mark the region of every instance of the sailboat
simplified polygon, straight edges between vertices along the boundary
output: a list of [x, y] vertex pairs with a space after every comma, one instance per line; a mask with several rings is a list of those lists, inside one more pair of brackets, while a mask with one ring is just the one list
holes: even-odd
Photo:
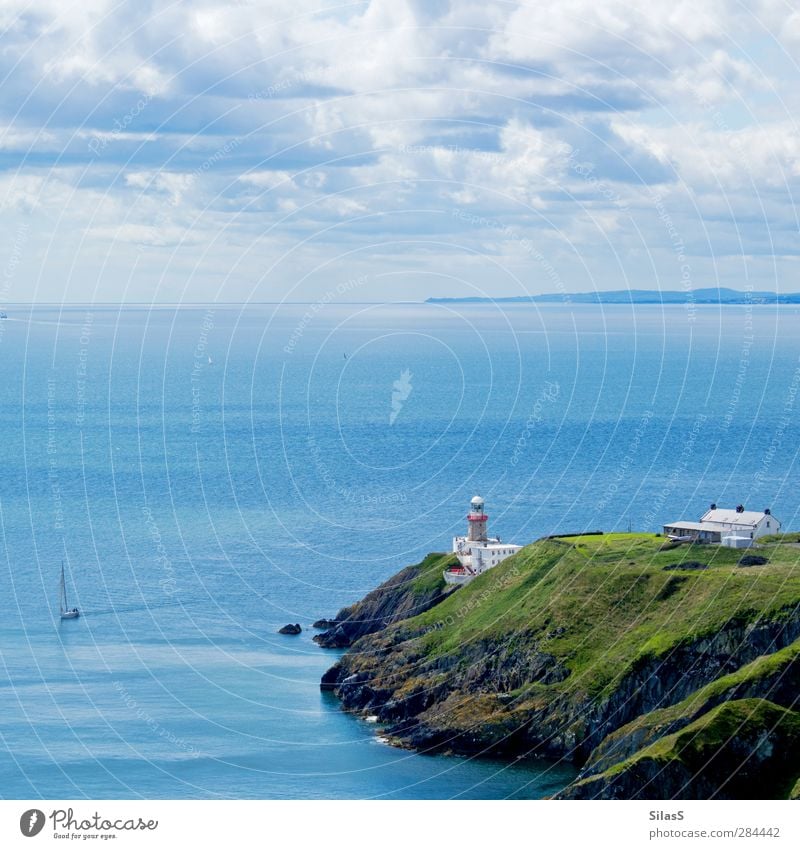
[[67, 605], [64, 565], [62, 560], [61, 566], [60, 587], [60, 616], [62, 620], [69, 619], [77, 619], [80, 615], [79, 610], [76, 608], [69, 609]]

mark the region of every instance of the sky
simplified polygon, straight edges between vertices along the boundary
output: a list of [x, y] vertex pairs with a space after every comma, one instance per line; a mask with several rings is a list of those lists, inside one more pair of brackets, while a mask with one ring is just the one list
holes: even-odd
[[462, 0], [373, 0], [356, 3], [291, 0], [208, 2], [0, 1], [0, 302], [192, 302], [421, 300], [430, 296], [499, 296], [635, 288], [689, 291], [711, 285], [799, 292], [797, 195], [800, 178], [800, 73], [800, 10], [794, 2], [711, 0], [565, 0], [521, 3]]

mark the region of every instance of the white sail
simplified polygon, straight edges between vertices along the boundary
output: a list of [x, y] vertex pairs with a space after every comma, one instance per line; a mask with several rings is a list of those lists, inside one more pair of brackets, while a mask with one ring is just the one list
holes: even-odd
[[67, 603], [64, 567], [63, 561], [62, 561], [60, 581], [60, 613], [61, 619], [75, 619], [80, 615], [78, 609], [76, 608], [69, 609]]

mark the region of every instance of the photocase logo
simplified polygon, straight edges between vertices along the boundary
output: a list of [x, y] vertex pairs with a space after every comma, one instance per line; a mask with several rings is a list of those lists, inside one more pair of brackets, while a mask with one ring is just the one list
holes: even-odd
[[40, 809], [31, 809], [24, 812], [20, 818], [20, 829], [23, 835], [30, 837], [38, 835], [44, 827], [45, 821], [45, 815]]
[[401, 372], [399, 379], [393, 382], [392, 398], [391, 405], [392, 407], [389, 419], [390, 425], [393, 425], [403, 407], [405, 402], [410, 395], [413, 388], [411, 382], [412, 374], [408, 368]]

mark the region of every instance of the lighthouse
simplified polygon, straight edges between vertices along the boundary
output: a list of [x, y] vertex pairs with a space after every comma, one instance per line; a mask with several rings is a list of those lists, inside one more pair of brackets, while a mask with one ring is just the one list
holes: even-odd
[[470, 511], [467, 517], [468, 523], [468, 527], [467, 540], [471, 542], [487, 541], [487, 527], [488, 517], [485, 513], [485, 506], [483, 498], [478, 494], [471, 499], [470, 506]]
[[521, 546], [501, 542], [500, 537], [488, 537], [488, 517], [485, 512], [485, 501], [480, 495], [475, 495], [470, 502], [470, 508], [467, 517], [467, 535], [453, 537], [453, 552], [458, 560], [458, 564], [450, 567], [444, 571], [444, 581], [449, 584], [465, 584], [483, 572], [495, 566], [520, 550]]

